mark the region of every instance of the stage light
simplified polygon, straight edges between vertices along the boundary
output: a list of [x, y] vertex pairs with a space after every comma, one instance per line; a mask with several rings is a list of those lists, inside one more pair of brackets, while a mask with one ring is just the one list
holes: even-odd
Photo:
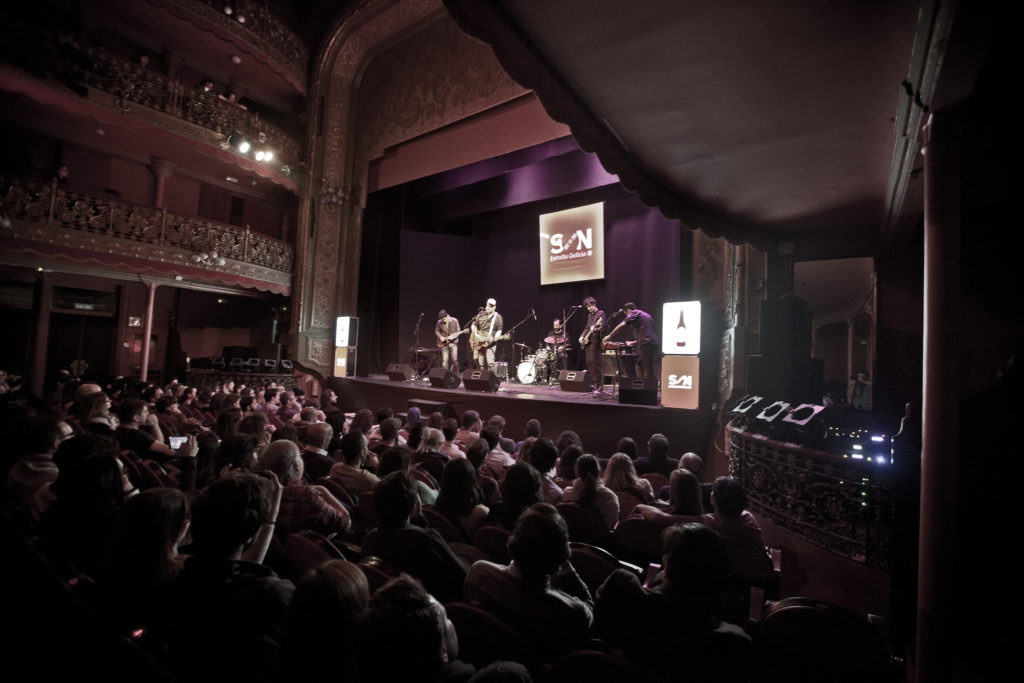
[[238, 142], [238, 150], [241, 154], [245, 154], [251, 149], [251, 144], [247, 140], [243, 139]]

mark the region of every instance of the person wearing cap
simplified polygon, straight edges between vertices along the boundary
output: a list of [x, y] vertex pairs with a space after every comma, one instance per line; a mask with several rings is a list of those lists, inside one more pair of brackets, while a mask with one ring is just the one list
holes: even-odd
[[481, 369], [489, 369], [493, 367], [495, 358], [494, 345], [501, 335], [503, 327], [503, 320], [501, 315], [496, 312], [496, 299], [489, 298], [485, 307], [472, 319], [471, 328], [470, 345], [473, 349], [474, 359]]

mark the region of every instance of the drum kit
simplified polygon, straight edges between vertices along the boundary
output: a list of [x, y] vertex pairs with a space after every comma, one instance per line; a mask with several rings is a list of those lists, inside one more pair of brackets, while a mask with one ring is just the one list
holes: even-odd
[[524, 344], [515, 344], [525, 350], [527, 354], [517, 366], [516, 376], [521, 384], [549, 384], [557, 382], [557, 364], [565, 358], [565, 353], [569, 350], [566, 337], [548, 336], [542, 342], [548, 346], [537, 349], [536, 353], [528, 346]]

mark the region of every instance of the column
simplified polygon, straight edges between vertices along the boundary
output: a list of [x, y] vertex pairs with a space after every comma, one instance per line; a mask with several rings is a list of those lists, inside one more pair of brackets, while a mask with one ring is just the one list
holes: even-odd
[[158, 284], [151, 282], [147, 282], [147, 296], [146, 309], [143, 332], [142, 348], [139, 379], [143, 382], [147, 380], [151, 341], [152, 322], [156, 288]]
[[960, 363], [958, 314], [960, 285], [959, 165], [960, 117], [956, 111], [934, 112], [924, 130], [925, 203], [924, 208], [924, 335], [920, 529], [916, 642], [911, 681], [950, 681], [956, 654], [955, 594], [966, 587], [957, 585], [956, 567], [959, 563], [956, 539], [957, 462], [959, 437], [959, 391]]
[[155, 208], [160, 209], [165, 208], [165, 193], [166, 179], [171, 176], [175, 167], [173, 163], [160, 158], [153, 158], [149, 167], [156, 179], [156, 183], [154, 189], [153, 204]]
[[45, 374], [48, 355], [48, 347], [53, 288], [52, 281], [47, 273], [40, 273], [37, 281], [36, 300], [36, 314], [31, 371], [29, 387], [34, 395], [45, 398]]

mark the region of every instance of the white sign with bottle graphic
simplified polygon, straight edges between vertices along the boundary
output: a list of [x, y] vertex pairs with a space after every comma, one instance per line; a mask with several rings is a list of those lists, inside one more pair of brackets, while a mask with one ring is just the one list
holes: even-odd
[[701, 305], [699, 301], [663, 303], [663, 312], [662, 351], [664, 355], [696, 355], [700, 353], [701, 324]]

